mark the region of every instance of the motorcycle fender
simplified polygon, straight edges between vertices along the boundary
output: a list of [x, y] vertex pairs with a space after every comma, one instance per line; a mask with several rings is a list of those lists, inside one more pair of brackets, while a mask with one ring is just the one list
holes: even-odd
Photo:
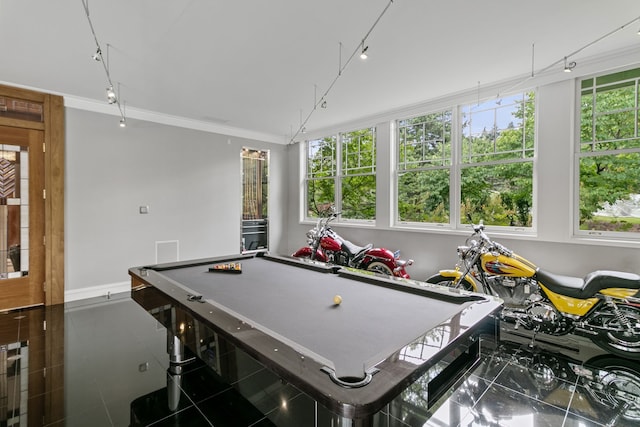
[[595, 297], [586, 299], [578, 299], [558, 294], [551, 291], [539, 282], [541, 288], [554, 306], [562, 313], [581, 317], [587, 314], [599, 300]]
[[[312, 250], [312, 248], [307, 246], [308, 247], [302, 247], [292, 254], [293, 257], [302, 258], [311, 258]], [[326, 258], [323, 253], [319, 250], [316, 250], [315, 260], [322, 262], [327, 262]]]
[[366, 256], [374, 259], [378, 259], [382, 261], [387, 260], [395, 264], [395, 258], [393, 253], [389, 250], [382, 248], [372, 248], [366, 252]]
[[[449, 278], [456, 280], [461, 280], [462, 274], [459, 270], [440, 270], [439, 273], [442, 277]], [[468, 282], [472, 284], [474, 291], [478, 292], [478, 285], [477, 283], [471, 275], [467, 274], [465, 278]]]
[[394, 256], [392, 252], [383, 248], [373, 248], [367, 251], [359, 264], [361, 266], [365, 266], [375, 261], [380, 262], [384, 264], [393, 272], [397, 266]]

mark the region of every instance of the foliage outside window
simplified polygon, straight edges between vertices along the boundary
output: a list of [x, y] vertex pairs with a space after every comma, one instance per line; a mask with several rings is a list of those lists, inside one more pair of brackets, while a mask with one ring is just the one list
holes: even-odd
[[376, 199], [376, 159], [375, 128], [369, 128], [341, 134], [342, 161], [341, 180], [341, 209], [343, 218], [370, 220], [375, 219]]
[[328, 137], [320, 139], [307, 141], [307, 150], [306, 197], [306, 202], [307, 206], [306, 213], [307, 217], [318, 217], [331, 206], [335, 204], [335, 183], [337, 176], [337, 155], [336, 151], [337, 141], [335, 137]]
[[576, 153], [579, 176], [578, 200], [579, 214], [579, 229], [587, 231], [591, 234], [626, 232], [636, 233], [640, 232], [640, 177], [637, 172], [640, 162], [639, 108], [640, 98], [638, 87], [640, 80], [640, 68], [581, 80], [580, 111], [580, 144]]
[[487, 225], [525, 227], [532, 227], [533, 187], [533, 159], [535, 152], [534, 136], [535, 124], [535, 105], [533, 92], [527, 92], [490, 101], [463, 106], [461, 110], [462, 135], [460, 159], [461, 174], [460, 197], [460, 222], [464, 224], [483, 222]]
[[[462, 106], [456, 112], [460, 128], [459, 139], [453, 136], [454, 111], [448, 110], [398, 121], [398, 185], [397, 220], [403, 222], [450, 224], [452, 217], [458, 217], [461, 224], [480, 223], [497, 226], [532, 227], [533, 187], [533, 159], [535, 154], [534, 131], [535, 100], [533, 91], [486, 102]], [[449, 195], [456, 193], [460, 203], [458, 211], [450, 212], [454, 207]]]
[[348, 219], [371, 220], [375, 219], [376, 199], [376, 151], [375, 128], [367, 128], [341, 134], [337, 137], [333, 136], [307, 142], [306, 211], [307, 217], [316, 217], [320, 215], [331, 205], [335, 205], [337, 210], [341, 212], [341, 218]]
[[397, 124], [398, 134], [398, 212], [398, 220], [402, 222], [435, 223], [450, 223], [450, 201], [451, 149], [452, 112], [449, 110], [403, 120], [399, 120]]

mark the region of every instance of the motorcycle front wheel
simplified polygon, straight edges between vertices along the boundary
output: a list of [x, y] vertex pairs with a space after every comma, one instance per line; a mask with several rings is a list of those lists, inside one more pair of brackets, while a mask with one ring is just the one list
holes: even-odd
[[592, 339], [597, 345], [611, 353], [623, 357], [630, 358], [636, 360], [640, 360], [640, 309], [630, 306], [623, 306], [619, 305], [618, 309], [627, 320], [633, 329], [632, 333], [625, 333], [618, 331], [625, 328], [620, 321], [613, 313], [605, 315], [600, 314], [602, 327], [611, 329], [610, 331], [601, 333]]
[[437, 274], [430, 277], [425, 281], [428, 283], [435, 284], [448, 287], [452, 287], [469, 291], [475, 291], [473, 284], [466, 279], [461, 279], [458, 283], [454, 283], [454, 278], [450, 277], [446, 277], [440, 274]]

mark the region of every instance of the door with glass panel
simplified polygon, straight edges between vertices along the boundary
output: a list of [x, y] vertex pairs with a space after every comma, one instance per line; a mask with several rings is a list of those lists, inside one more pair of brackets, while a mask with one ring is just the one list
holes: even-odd
[[244, 147], [241, 152], [242, 170], [242, 215], [241, 252], [264, 251], [268, 249], [268, 190], [269, 150], [257, 150]]
[[41, 304], [45, 303], [44, 286], [44, 238], [45, 226], [44, 203], [46, 195], [44, 191], [44, 151], [43, 131], [16, 127], [0, 126], [0, 296], [0, 310]]

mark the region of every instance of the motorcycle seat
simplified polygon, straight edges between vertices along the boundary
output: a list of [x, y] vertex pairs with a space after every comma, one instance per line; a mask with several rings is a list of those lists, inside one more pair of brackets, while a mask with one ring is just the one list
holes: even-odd
[[363, 247], [356, 245], [351, 242], [347, 240], [343, 240], [342, 245], [343, 249], [350, 255], [356, 257], [366, 251], [372, 248], [374, 246], [371, 243]]
[[584, 279], [576, 277], [558, 275], [539, 269], [536, 271], [537, 280], [552, 291], [567, 296], [580, 299], [586, 299], [592, 297], [599, 291], [603, 289], [612, 288], [640, 289], [640, 275], [632, 273], [616, 271], [600, 270], [589, 273]]

